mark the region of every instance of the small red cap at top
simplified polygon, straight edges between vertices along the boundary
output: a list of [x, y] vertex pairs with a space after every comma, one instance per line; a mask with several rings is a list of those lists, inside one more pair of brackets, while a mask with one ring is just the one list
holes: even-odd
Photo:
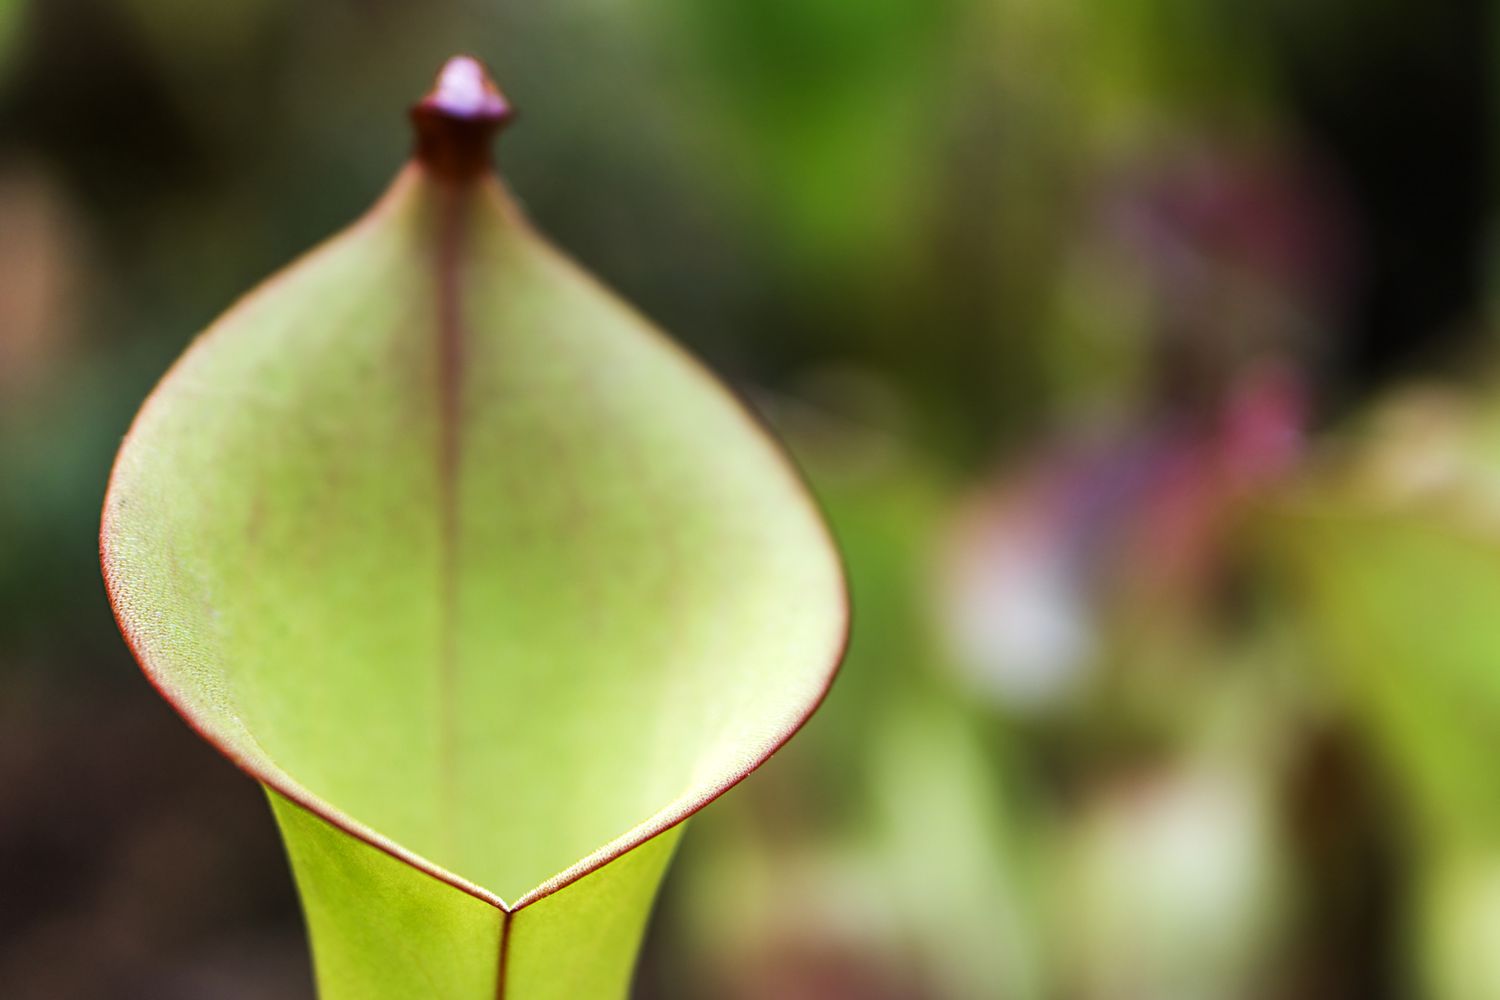
[[432, 90], [410, 109], [416, 133], [415, 157], [437, 175], [449, 180], [464, 180], [489, 171], [491, 163], [489, 147], [494, 133], [512, 118], [513, 110], [480, 61], [470, 56], [460, 55], [449, 59], [439, 74]]
[[434, 112], [458, 119], [503, 122], [511, 116], [511, 107], [493, 81], [483, 64], [472, 56], [460, 55], [450, 58], [440, 72], [433, 88], [420, 102], [420, 106]]

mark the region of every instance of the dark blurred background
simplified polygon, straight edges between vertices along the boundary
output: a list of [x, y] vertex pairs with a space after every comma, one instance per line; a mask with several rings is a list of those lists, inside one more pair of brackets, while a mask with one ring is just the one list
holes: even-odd
[[1401, 0], [428, 0], [0, 0], [0, 996], [16, 1000], [311, 997], [309, 964], [293, 887], [260, 792], [193, 736], [141, 679], [112, 623], [97, 569], [97, 517], [109, 461], [138, 403], [191, 336], [251, 285], [366, 209], [404, 158], [405, 108], [453, 51], [485, 58], [522, 116], [500, 143], [501, 168], [542, 229], [752, 396], [787, 438], [828, 510], [851, 569], [857, 627], [844, 675], [811, 727], [740, 790], [697, 818], [667, 883], [640, 970], [641, 999], [1072, 998], [1171, 1000], [1500, 996], [1500, 837], [1454, 855], [1409, 832], [1426, 773], [1387, 766], [1384, 723], [1362, 711], [1358, 680], [1326, 669], [1258, 565], [1254, 512], [1307, 475], [1324, 438], [1417, 378], [1449, 386], [1490, 368], [1495, 30], [1487, 3]]

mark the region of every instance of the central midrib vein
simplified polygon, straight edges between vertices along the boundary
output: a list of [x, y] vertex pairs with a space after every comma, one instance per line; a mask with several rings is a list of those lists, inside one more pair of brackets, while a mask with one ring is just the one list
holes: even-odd
[[457, 725], [458, 542], [460, 507], [462, 380], [465, 335], [462, 306], [462, 273], [467, 233], [464, 204], [469, 192], [466, 184], [455, 183], [440, 184], [436, 260], [437, 326], [439, 527], [438, 748], [438, 804], [446, 837], [444, 864], [452, 865], [457, 850], [456, 811], [457, 799]]
[[[439, 525], [438, 782], [438, 807], [442, 813], [449, 864], [456, 855], [457, 759], [457, 726], [458, 539], [460, 520], [462, 378], [466, 340], [462, 304], [463, 267], [468, 235], [466, 200], [474, 193], [464, 183], [447, 183], [440, 186], [435, 259], [437, 333]], [[495, 998], [505, 1000], [507, 963], [513, 914], [502, 908], [497, 946]]]

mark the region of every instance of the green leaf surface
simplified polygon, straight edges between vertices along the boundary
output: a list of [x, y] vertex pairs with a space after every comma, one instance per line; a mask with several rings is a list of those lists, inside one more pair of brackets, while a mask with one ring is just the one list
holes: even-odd
[[473, 169], [475, 148], [499, 122], [423, 103], [418, 156], [365, 218], [246, 297], [198, 339], [148, 399], [120, 451], [105, 506], [101, 552], [118, 622], [150, 679], [199, 732], [268, 788], [302, 895], [323, 999], [616, 997], [624, 994], [646, 916], [681, 822], [757, 766], [798, 728], [826, 693], [847, 632], [847, 604], [837, 555], [800, 479], [756, 420], [694, 361], [535, 234], [489, 169]]

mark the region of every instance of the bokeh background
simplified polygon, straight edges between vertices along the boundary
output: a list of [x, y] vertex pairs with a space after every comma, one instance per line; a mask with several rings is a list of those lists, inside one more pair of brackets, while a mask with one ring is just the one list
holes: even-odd
[[1500, 374], [1493, 352], [1497, 26], [1478, 0], [424, 0], [0, 0], [0, 995], [13, 1000], [311, 998], [310, 967], [291, 881], [260, 792], [189, 732], [140, 678], [113, 626], [97, 571], [97, 515], [111, 456], [138, 402], [191, 336], [249, 286], [365, 210], [405, 156], [404, 109], [455, 50], [484, 57], [521, 113], [499, 149], [504, 173], [543, 229], [748, 393], [791, 443], [847, 550], [857, 621], [844, 674], [812, 725], [748, 783], [696, 818], [663, 893], [638, 975], [641, 1000], [1500, 998]]

